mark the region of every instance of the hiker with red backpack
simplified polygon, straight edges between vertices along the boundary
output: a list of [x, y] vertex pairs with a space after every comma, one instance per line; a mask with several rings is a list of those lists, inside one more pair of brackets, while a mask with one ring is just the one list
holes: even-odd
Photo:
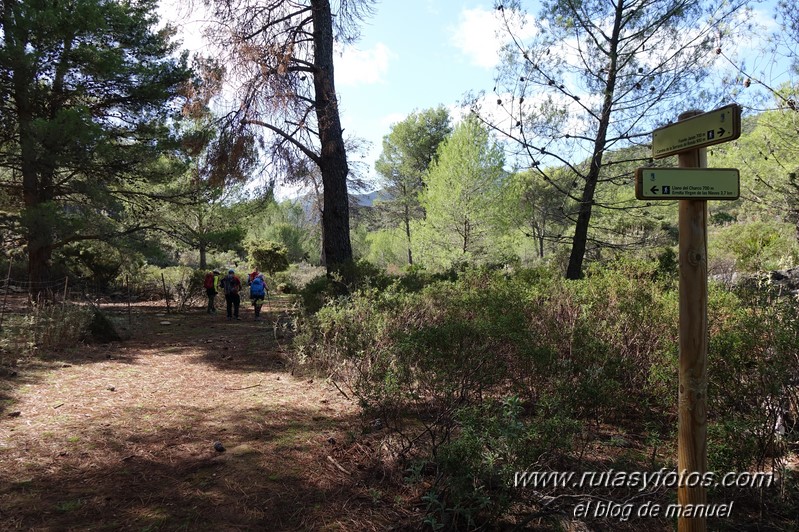
[[218, 270], [214, 270], [205, 274], [203, 286], [206, 290], [206, 292], [208, 299], [207, 314], [216, 314], [215, 303], [215, 297], [217, 294], [216, 287], [219, 286], [219, 280], [220, 274]]

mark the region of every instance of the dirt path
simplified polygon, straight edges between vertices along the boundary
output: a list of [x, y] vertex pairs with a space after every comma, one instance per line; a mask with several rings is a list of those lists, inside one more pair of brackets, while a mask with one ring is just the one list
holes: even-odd
[[[379, 530], [392, 522], [390, 505], [353, 459], [354, 447], [351, 442], [362, 432], [363, 423], [355, 407], [324, 382], [295, 378], [285, 371], [282, 354], [286, 341], [275, 337], [272, 326], [275, 311], [263, 322], [254, 322], [250, 311], [242, 310], [243, 321], [227, 322], [222, 315], [209, 316], [200, 311], [178, 316], [160, 316], [158, 308], [139, 308], [133, 313], [131, 340], [103, 346], [89, 346], [45, 358], [47, 363], [20, 369], [18, 376], [4, 378], [6, 400], [0, 403], [0, 529], [71, 530]], [[222, 453], [213, 448], [216, 441], [226, 448]]]

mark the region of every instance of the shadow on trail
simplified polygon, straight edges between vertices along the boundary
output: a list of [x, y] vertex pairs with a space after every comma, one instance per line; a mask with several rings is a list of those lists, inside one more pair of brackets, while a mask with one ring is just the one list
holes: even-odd
[[[375, 501], [361, 489], [356, 475], [346, 475], [332, 466], [326, 456], [335, 452], [328, 439], [337, 426], [358, 424], [353, 417], [338, 419], [335, 425], [317, 419], [312, 411], [293, 409], [276, 416], [259, 408], [233, 412], [214, 423], [214, 413], [205, 409], [186, 408], [179, 423], [154, 427], [153, 432], [125, 435], [125, 426], [119, 423], [88, 427], [80, 440], [94, 444], [77, 444], [45, 462], [29, 465], [25, 478], [10, 478], [0, 471], [0, 527], [4, 529], [93, 530], [312, 530], [326, 527], [364, 510], [360, 517], [379, 529], [387, 524], [377, 517]], [[149, 415], [131, 408], [120, 417]], [[214, 451], [213, 441], [225, 442], [225, 452]]]
[[[264, 530], [383, 529], [394, 521], [392, 502], [379, 499], [382, 479], [346, 460], [347, 444], [363, 431], [363, 421], [352, 407], [317, 382], [296, 380], [281, 371], [287, 340], [276, 338], [272, 324], [278, 312], [264, 314], [265, 321], [253, 321], [251, 312], [235, 322], [199, 311], [170, 315], [157, 308], [135, 310], [129, 318], [133, 333], [128, 341], [97, 345], [89, 344], [57, 353], [36, 355], [6, 386], [0, 381], [0, 408], [14, 408], [17, 397], [29, 409], [18, 417], [0, 416], [0, 529], [73, 530]], [[109, 309], [114, 320], [128, 319], [124, 309]], [[223, 453], [215, 449], [215, 441], [226, 447]]]
[[41, 384], [51, 373], [74, 366], [107, 363], [134, 365], [144, 356], [193, 355], [192, 362], [209, 365], [215, 369], [227, 372], [281, 371], [284, 366], [283, 353], [290, 341], [279, 334], [276, 324], [286, 319], [286, 312], [279, 307], [263, 312], [261, 321], [254, 321], [251, 309], [242, 308], [240, 321], [227, 321], [223, 312], [211, 316], [197, 309], [179, 313], [167, 313], [163, 306], [139, 306], [131, 312], [124, 306], [107, 306], [102, 309], [113, 323], [125, 329], [125, 339], [107, 343], [86, 342], [60, 349], [34, 349], [30, 354], [0, 357], [0, 416], [14, 411], [14, 389]]

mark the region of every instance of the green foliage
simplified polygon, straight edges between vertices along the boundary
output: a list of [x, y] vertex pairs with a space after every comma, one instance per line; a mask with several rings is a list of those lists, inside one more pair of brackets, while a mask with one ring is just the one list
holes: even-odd
[[311, 282], [325, 275], [325, 269], [322, 267], [314, 266], [301, 262], [302, 263], [291, 264], [287, 270], [275, 273], [272, 277], [278, 291], [285, 293], [294, 293], [304, 288]]
[[106, 343], [114, 341], [119, 341], [121, 338], [116, 330], [114, 325], [109, 318], [102, 313], [99, 309], [93, 309], [91, 320], [88, 326], [88, 333], [93, 340], [102, 343]]
[[90, 280], [101, 290], [105, 290], [114, 279], [118, 276], [126, 262], [126, 256], [116, 247], [101, 241], [90, 241], [73, 244], [62, 249], [60, 253], [61, 257], [69, 271], [81, 278]]
[[742, 470], [753, 466], [760, 470], [770, 466], [770, 458], [782, 458], [785, 449], [779, 447], [784, 444], [775, 432], [779, 414], [797, 410], [796, 380], [799, 373], [796, 362], [796, 354], [799, 343], [799, 307], [794, 299], [786, 297], [779, 298], [766, 292], [753, 292], [747, 289], [736, 294], [717, 291], [711, 301], [711, 310], [716, 319], [711, 323], [708, 374], [713, 376], [709, 381], [708, 391], [710, 424], [709, 433], [718, 448], [708, 455], [711, 466], [719, 470]]
[[543, 467], [542, 457], [568, 453], [581, 426], [579, 422], [560, 415], [531, 417], [524, 414], [522, 402], [515, 395], [501, 400], [490, 399], [481, 404], [464, 407], [455, 413], [458, 426], [457, 437], [441, 446], [436, 458], [440, 474], [439, 479], [426, 497], [428, 518], [445, 525], [448, 530], [477, 529], [493, 524], [518, 496], [519, 489], [511, 484], [515, 474], [536, 463]]
[[175, 55], [176, 47], [169, 42], [170, 31], [157, 31], [156, 0], [144, 0], [136, 3], [89, 0], [67, 4], [19, 2], [8, 4], [2, 22], [0, 48], [0, 100], [2, 104], [2, 137], [6, 142], [0, 156], [0, 168], [17, 168], [28, 192], [23, 196], [18, 183], [8, 182], [24, 202], [18, 215], [20, 237], [26, 241], [29, 257], [29, 271], [34, 281], [42, 281], [53, 250], [75, 240], [106, 240], [135, 230], [152, 212], [152, 188], [164, 185], [185, 168], [179, 155], [181, 147], [174, 127], [179, 119], [179, 88], [188, 82], [190, 73], [185, 60]]
[[286, 251], [286, 258], [289, 263], [295, 263], [303, 260], [307, 260], [310, 255], [309, 251], [310, 237], [308, 230], [293, 224], [287, 223], [280, 223], [269, 226], [265, 233], [267, 239], [276, 242], [285, 247]]
[[747, 118], [744, 122], [744, 132], [738, 140], [714, 147], [708, 166], [740, 168], [742, 199], [735, 202], [722, 202], [718, 209], [732, 217], [742, 220], [750, 219], [779, 220], [795, 224], [799, 218], [799, 201], [796, 196], [799, 191], [796, 175], [799, 170], [799, 143], [796, 136], [796, 111], [785, 108], [784, 102], [796, 94], [797, 85], [783, 87], [774, 97], [774, 106], [782, 109], [764, 112]]
[[[568, 460], [574, 437], [586, 425], [608, 423], [631, 426], [636, 432], [658, 435], [671, 434], [676, 416], [678, 297], [674, 280], [674, 253], [669, 248], [657, 260], [621, 259], [603, 267], [591, 266], [582, 281], [565, 281], [547, 269], [521, 270], [510, 274], [485, 268], [463, 271], [447, 279], [435, 278], [418, 270], [381, 288], [382, 281], [328, 301], [315, 315], [305, 315], [295, 340], [295, 367], [313, 368], [325, 374], [358, 399], [363, 408], [396, 430], [394, 444], [401, 455], [417, 453], [436, 463], [438, 474], [425, 497], [428, 524], [448, 528], [476, 528], [495, 521], [520, 495], [508, 486], [513, 472], [535, 463], [546, 469], [547, 459]], [[774, 431], [777, 410], [795, 397], [796, 353], [799, 348], [799, 305], [791, 298], [738, 295], [711, 284], [709, 308], [710, 329], [708, 410], [709, 456], [712, 470], [747, 470], [781, 466], [786, 447]]]
[[287, 249], [281, 244], [270, 241], [263, 241], [249, 240], [246, 245], [249, 261], [251, 265], [261, 271], [271, 274], [287, 269], [289, 265], [287, 257], [288, 253]]
[[549, 242], [565, 232], [567, 221], [564, 217], [564, 207], [570, 204], [559, 190], [570, 186], [572, 179], [567, 175], [560, 175], [555, 184], [550, 177], [546, 181], [539, 175], [530, 171], [511, 174], [504, 201], [507, 216], [511, 230], [518, 231], [525, 241], [529, 242], [532, 248], [531, 256], [526, 258], [523, 252], [517, 253], [529, 263], [534, 258], [543, 259], [551, 250]]
[[716, 229], [709, 238], [708, 252], [710, 261], [714, 264], [722, 263], [726, 260], [733, 263], [735, 271], [741, 273], [751, 273], [788, 268], [799, 263], [799, 245], [795, 242], [794, 226], [784, 223], [760, 221], [752, 221], [729, 225]]
[[425, 265], [445, 269], [463, 263], [482, 263], [488, 256], [490, 261], [503, 252], [497, 248], [500, 221], [499, 210], [503, 197], [503, 185], [505, 177], [503, 152], [484, 126], [474, 117], [467, 117], [439, 147], [438, 158], [431, 166], [425, 178], [426, 187], [421, 202], [426, 212], [426, 219], [418, 225], [415, 253]]
[[203, 280], [207, 271], [194, 269], [186, 266], [176, 266], [163, 268], [150, 265], [144, 265], [135, 271], [131, 276], [130, 281], [133, 291], [137, 296], [156, 301], [168, 299], [173, 310], [186, 310], [193, 307], [201, 306], [206, 300], [206, 295], [203, 286]]
[[391, 280], [381, 269], [364, 260], [340, 264], [332, 275], [322, 275], [307, 282], [300, 292], [305, 312], [311, 314], [315, 313], [329, 303], [335, 303], [338, 298], [359, 290], [368, 290], [374, 288], [385, 288], [390, 284]]
[[272, 241], [283, 245], [287, 251], [287, 260], [291, 263], [307, 262], [311, 257], [318, 257], [320, 246], [319, 242], [320, 238], [318, 225], [311, 221], [305, 211], [301, 202], [284, 201], [279, 203], [272, 201], [260, 206], [249, 218], [247, 225], [247, 240]]
[[397, 268], [408, 263], [408, 254], [406, 238], [402, 229], [382, 229], [371, 232], [367, 235], [368, 253], [366, 256], [367, 260], [377, 265], [385, 268], [391, 266]]
[[[424, 214], [419, 198], [424, 188], [424, 176], [430, 166], [436, 159], [439, 146], [451, 133], [449, 112], [442, 106], [437, 108], [413, 113], [404, 120], [392, 126], [390, 133], [383, 138], [383, 150], [375, 165], [375, 169], [382, 179], [384, 184], [385, 198], [377, 203], [376, 208], [381, 214], [389, 231], [396, 229], [404, 233], [404, 258], [397, 265], [412, 263], [411, 248], [414, 234], [411, 230], [411, 222], [423, 218]], [[371, 255], [367, 258], [380, 262], [379, 258]]]

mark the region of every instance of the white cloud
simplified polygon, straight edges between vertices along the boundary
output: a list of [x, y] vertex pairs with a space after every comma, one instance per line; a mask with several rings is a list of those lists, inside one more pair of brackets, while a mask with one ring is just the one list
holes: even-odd
[[[450, 40], [451, 44], [469, 58], [471, 62], [477, 66], [488, 69], [494, 68], [498, 64], [500, 57], [500, 50], [507, 38], [506, 30], [494, 11], [481, 8], [465, 9], [460, 12], [458, 23], [451, 31]], [[513, 23], [513, 33], [517, 38], [524, 39], [531, 37], [535, 31], [535, 26], [530, 23], [532, 19], [529, 15], [525, 15], [523, 25], [518, 24], [518, 20]]]
[[368, 50], [361, 50], [354, 47], [346, 47], [340, 50], [334, 59], [337, 85], [347, 86], [364, 85], [370, 85], [385, 82], [385, 76], [388, 70], [390, 60], [395, 56], [384, 43], [377, 43], [374, 47]]
[[500, 23], [491, 11], [480, 8], [462, 10], [457, 24], [451, 33], [450, 42], [465, 55], [476, 65], [488, 69], [493, 68], [498, 62], [501, 43], [497, 36], [497, 31], [500, 27]]
[[408, 117], [408, 113], [400, 113], [396, 112], [382, 116], [378, 121], [379, 126], [386, 131], [396, 124], [404, 120]]

